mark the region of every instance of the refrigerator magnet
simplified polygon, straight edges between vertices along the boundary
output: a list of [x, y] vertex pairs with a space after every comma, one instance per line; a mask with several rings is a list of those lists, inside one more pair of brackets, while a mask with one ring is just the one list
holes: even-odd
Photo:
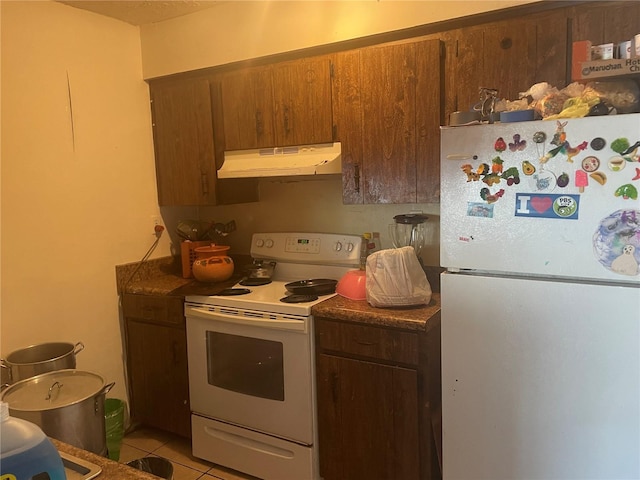
[[516, 203], [515, 216], [527, 217], [574, 220], [578, 219], [580, 195], [559, 194], [516, 193]]
[[513, 142], [510, 142], [508, 145], [511, 152], [521, 151], [525, 149], [527, 144], [526, 140], [522, 139], [520, 135], [521, 134], [514, 134], [513, 137]]
[[556, 176], [552, 171], [548, 170], [543, 170], [541, 169], [538, 173], [534, 173], [530, 178], [530, 185], [533, 191], [540, 192], [550, 192], [554, 190], [556, 186], [557, 182]]
[[640, 254], [640, 210], [619, 210], [601, 220], [593, 237], [593, 248], [596, 259], [606, 268], [618, 274], [634, 276], [639, 274]]
[[490, 204], [478, 202], [468, 202], [467, 207], [467, 216], [474, 217], [489, 218], [493, 218], [494, 206], [493, 204]]

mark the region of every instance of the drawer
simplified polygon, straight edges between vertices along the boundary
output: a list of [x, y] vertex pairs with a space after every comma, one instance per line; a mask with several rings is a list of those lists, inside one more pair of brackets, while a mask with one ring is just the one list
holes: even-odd
[[184, 301], [182, 297], [160, 296], [129, 294], [122, 295], [122, 305], [124, 317], [139, 319], [155, 323], [161, 323], [175, 325], [185, 325], [184, 310]]
[[417, 333], [402, 331], [371, 326], [334, 321], [316, 317], [316, 323], [315, 327], [318, 350], [325, 350], [386, 361], [412, 365], [418, 365], [419, 337]]

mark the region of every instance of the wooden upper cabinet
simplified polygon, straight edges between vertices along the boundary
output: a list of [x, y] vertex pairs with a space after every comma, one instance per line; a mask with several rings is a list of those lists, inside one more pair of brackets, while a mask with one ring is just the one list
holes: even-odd
[[152, 107], [154, 143], [159, 206], [183, 206], [218, 205], [258, 201], [257, 179], [217, 179], [216, 171], [223, 161], [222, 121], [219, 78], [211, 77], [187, 77], [149, 82]]
[[225, 150], [233, 150], [332, 142], [333, 132], [331, 101], [331, 78], [330, 63], [328, 59], [320, 59], [305, 59], [266, 66], [249, 68], [226, 74], [222, 79], [222, 98], [224, 125]]
[[222, 105], [223, 113], [225, 150], [231, 150], [257, 148], [273, 146], [274, 136], [273, 92], [270, 67], [257, 67], [225, 74], [222, 80]]
[[361, 172], [363, 168], [363, 130], [360, 58], [360, 50], [352, 50], [336, 54], [333, 61], [334, 75], [332, 87], [333, 113], [336, 132], [336, 140], [341, 142], [343, 197], [343, 204], [364, 204], [364, 189], [361, 184]]
[[159, 205], [212, 205], [216, 203], [215, 192], [216, 170], [211, 102], [209, 81], [205, 78], [196, 78], [169, 82], [152, 82], [150, 85], [158, 194]]
[[275, 65], [272, 72], [273, 76], [274, 97], [275, 137], [276, 146], [287, 145], [297, 145], [321, 143], [330, 143], [333, 139], [332, 107], [331, 100], [331, 76], [330, 61], [326, 59], [304, 59]]
[[440, 85], [441, 81], [440, 54], [440, 43], [437, 39], [417, 42], [403, 43], [367, 48], [336, 56], [334, 87], [337, 139], [343, 142], [343, 203], [410, 203], [438, 201], [439, 168]]
[[640, 2], [624, 1], [610, 1], [586, 8], [582, 6], [573, 7], [571, 14], [571, 23], [572, 41], [590, 40], [593, 45], [608, 43], [618, 44], [623, 41], [631, 40], [636, 34], [640, 33]]
[[415, 48], [417, 72], [416, 87], [416, 203], [439, 203], [440, 195], [440, 127], [443, 123], [441, 104], [442, 93], [441, 88], [443, 73], [441, 60], [443, 51], [442, 44], [439, 40], [429, 40], [416, 43]]
[[567, 16], [564, 10], [535, 14], [524, 18], [505, 20], [444, 32], [441, 36], [445, 44], [446, 51], [445, 72], [444, 119], [447, 125], [450, 112], [471, 110], [480, 100], [480, 87], [493, 88], [498, 89], [498, 98], [517, 101], [521, 92], [525, 92], [534, 84], [543, 81], [562, 89], [568, 82], [567, 59]]

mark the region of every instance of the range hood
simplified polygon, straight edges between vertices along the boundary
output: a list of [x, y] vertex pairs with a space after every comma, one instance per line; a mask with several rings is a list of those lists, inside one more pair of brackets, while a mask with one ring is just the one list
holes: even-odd
[[283, 147], [249, 150], [225, 151], [224, 156], [224, 163], [217, 173], [218, 178], [245, 178], [291, 176], [302, 176], [328, 174], [341, 174], [341, 144], [337, 142], [325, 144]]

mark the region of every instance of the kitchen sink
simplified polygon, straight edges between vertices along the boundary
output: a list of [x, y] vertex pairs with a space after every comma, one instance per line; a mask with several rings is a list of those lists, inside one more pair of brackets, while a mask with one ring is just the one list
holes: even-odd
[[59, 452], [62, 459], [66, 475], [68, 480], [88, 480], [96, 477], [103, 471], [99, 466], [87, 461], [68, 454], [64, 452]]

